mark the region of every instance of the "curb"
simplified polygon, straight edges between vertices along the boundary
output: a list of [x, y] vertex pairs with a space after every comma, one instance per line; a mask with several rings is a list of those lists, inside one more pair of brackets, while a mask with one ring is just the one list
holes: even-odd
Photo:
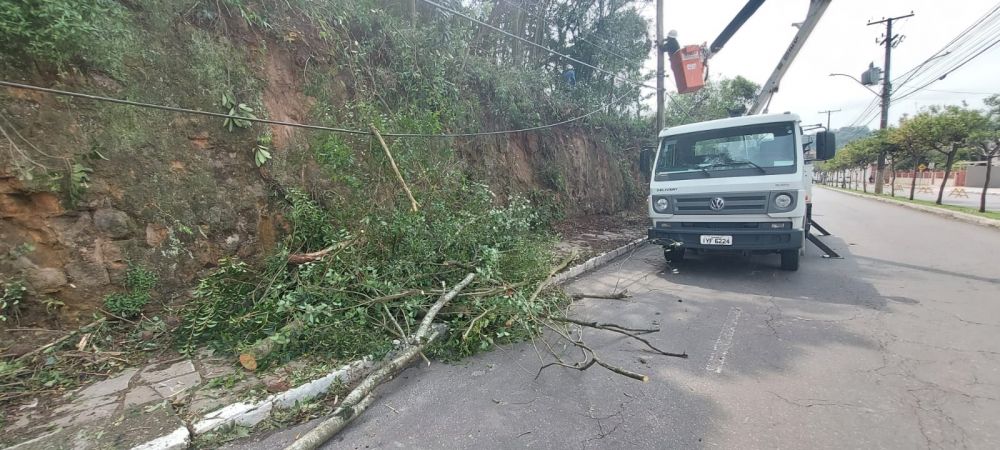
[[[270, 416], [274, 410], [288, 408], [327, 392], [336, 382], [349, 385], [365, 376], [374, 368], [374, 364], [368, 357], [341, 367], [323, 377], [301, 385], [284, 392], [272, 395], [255, 402], [241, 402], [233, 403], [210, 412], [190, 422], [188, 428], [182, 427], [168, 434], [136, 446], [131, 450], [176, 450], [188, 448], [192, 438], [222, 427], [235, 425], [253, 427]], [[594, 270], [629, 252], [648, 243], [647, 238], [640, 238], [618, 248], [592, 258], [553, 277], [550, 282], [554, 284], [562, 284], [587, 272]]]
[[982, 226], [1000, 229], [1000, 220], [996, 220], [956, 211], [895, 200], [891, 198], [887, 198], [840, 189], [817, 184], [816, 186], [829, 190], [846, 194], [861, 198], [864, 198], [900, 206], [958, 220], [964, 222]]
[[289, 408], [325, 393], [336, 383], [351, 384], [360, 379], [375, 367], [370, 359], [366, 358], [343, 366], [318, 379], [308, 382], [284, 392], [274, 394], [255, 402], [237, 402], [212, 411], [194, 420], [187, 422], [190, 426], [179, 428], [168, 434], [133, 447], [132, 450], [176, 450], [188, 448], [192, 438], [225, 426], [237, 425], [251, 427], [269, 417], [274, 410]]
[[594, 270], [631, 251], [648, 243], [648, 239], [644, 237], [630, 242], [623, 246], [592, 258], [578, 265], [572, 267], [565, 271], [554, 276], [551, 281], [552, 284], [562, 284], [587, 272]]

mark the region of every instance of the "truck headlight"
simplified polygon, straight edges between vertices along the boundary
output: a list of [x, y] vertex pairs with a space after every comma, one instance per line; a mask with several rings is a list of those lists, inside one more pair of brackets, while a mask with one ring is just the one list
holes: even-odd
[[790, 207], [793, 201], [792, 197], [787, 194], [780, 194], [774, 197], [774, 206], [780, 209], [786, 209]]
[[664, 197], [653, 197], [653, 208], [656, 212], [661, 213], [666, 213], [669, 211], [670, 203], [668, 198]]

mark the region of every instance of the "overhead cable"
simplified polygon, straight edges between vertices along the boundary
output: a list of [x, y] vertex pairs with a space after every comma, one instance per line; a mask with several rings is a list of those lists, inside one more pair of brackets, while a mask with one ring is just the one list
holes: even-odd
[[[119, 104], [129, 106], [160, 110], [178, 113], [224, 118], [260, 123], [357, 135], [372, 135], [371, 131], [350, 129], [317, 125], [241, 116], [184, 108], [127, 100], [90, 94], [62, 90], [0, 80], [0, 86], [42, 92], [51, 94]], [[486, 136], [518, 133], [546, 129], [578, 121], [603, 111], [609, 106], [616, 104], [632, 93], [630, 92], [602, 105], [598, 108], [585, 114], [554, 123], [532, 127], [509, 130], [482, 132], [431, 134], [407, 133], [380, 133], [384, 136], [402, 138], [452, 138]]]

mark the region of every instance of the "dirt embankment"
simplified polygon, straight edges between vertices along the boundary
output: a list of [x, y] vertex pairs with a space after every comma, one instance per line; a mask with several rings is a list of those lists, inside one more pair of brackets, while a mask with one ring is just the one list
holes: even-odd
[[[67, 327], [90, 319], [106, 294], [120, 289], [127, 264], [143, 265], [159, 275], [161, 284], [154, 299], [153, 309], [181, 303], [199, 276], [229, 255], [250, 258], [268, 254], [288, 230], [283, 203], [272, 187], [273, 179], [313, 191], [337, 192], [328, 175], [316, 167], [310, 133], [279, 126], [270, 127], [274, 159], [260, 171], [254, 165], [252, 154], [258, 134], [225, 131], [219, 119], [179, 115], [53, 97], [10, 89], [0, 89], [0, 111], [10, 121], [2, 125], [22, 136], [0, 144], [0, 279], [26, 281], [28, 293], [19, 306], [19, 327]], [[577, 125], [542, 131], [456, 142], [462, 167], [472, 178], [486, 182], [499, 194], [517, 193], [538, 194], [559, 206], [569, 218], [622, 212], [641, 204], [642, 181], [636, 174], [637, 142], [610, 142], [607, 132]], [[150, 45], [161, 52], [158, 61], [131, 80], [114, 80], [101, 73], [28, 74], [28, 82], [120, 97], [146, 94], [170, 103], [217, 110], [216, 100], [205, 100], [213, 89], [189, 55], [199, 49], [179, 44], [204, 31], [176, 24], [167, 35], [150, 35]], [[316, 121], [316, 100], [306, 94], [305, 69], [311, 64], [336, 64], [311, 58], [303, 42], [271, 42], [235, 22], [231, 37], [241, 45], [226, 47], [251, 70], [251, 83], [260, 87], [259, 115], [282, 121], [309, 122]], [[42, 163], [64, 173], [60, 180], [21, 180], [14, 164], [6, 159], [13, 144], [24, 150], [34, 148], [52, 157], [34, 154]], [[348, 76], [336, 76], [324, 81], [346, 103], [355, 91]], [[75, 164], [86, 169], [82, 181], [68, 178]]]

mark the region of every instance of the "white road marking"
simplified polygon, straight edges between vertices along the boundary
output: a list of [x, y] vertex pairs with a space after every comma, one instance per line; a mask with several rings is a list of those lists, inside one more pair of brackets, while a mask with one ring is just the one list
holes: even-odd
[[726, 357], [731, 346], [736, 329], [738, 321], [741, 315], [741, 309], [737, 307], [732, 307], [729, 312], [726, 320], [718, 338], [715, 344], [711, 355], [706, 366], [706, 370], [710, 372], [721, 373]]

